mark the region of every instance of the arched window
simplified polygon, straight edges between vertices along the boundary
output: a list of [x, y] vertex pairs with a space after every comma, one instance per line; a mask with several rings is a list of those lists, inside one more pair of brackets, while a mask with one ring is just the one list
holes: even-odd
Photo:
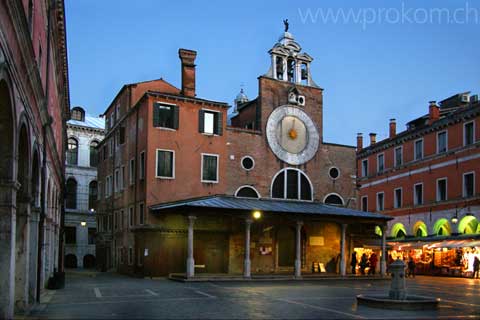
[[82, 108], [78, 107], [76, 107], [71, 110], [71, 120], [84, 121], [85, 121], [85, 112]]
[[260, 198], [260, 196], [256, 189], [250, 186], [242, 186], [236, 191], [235, 195], [236, 197], [251, 198]]
[[77, 165], [78, 163], [78, 141], [74, 138], [69, 138], [68, 141], [67, 160], [67, 164], [72, 165]]
[[308, 85], [308, 67], [306, 63], [302, 63], [301, 66], [301, 83], [304, 85]]
[[440, 235], [447, 236], [451, 234], [451, 228], [450, 224], [446, 218], [441, 218], [436, 221], [433, 227], [433, 233], [436, 235]]
[[424, 237], [428, 236], [428, 230], [426, 224], [422, 221], [417, 221], [414, 225], [412, 230], [415, 237]]
[[92, 141], [90, 144], [90, 166], [93, 167], [97, 167], [98, 161], [98, 151], [97, 146], [98, 148], [98, 142], [96, 141]]
[[96, 204], [98, 193], [98, 185], [97, 181], [91, 181], [89, 185], [89, 193], [88, 208], [91, 212], [92, 208], [94, 212], [95, 210], [96, 212]]
[[473, 234], [480, 233], [480, 224], [478, 220], [474, 216], [470, 215], [467, 215], [461, 219], [458, 226], [458, 232], [461, 234]]
[[74, 178], [70, 178], [67, 180], [66, 187], [66, 204], [65, 204], [67, 209], [76, 209], [77, 207], [77, 183]]
[[276, 174], [272, 182], [271, 191], [271, 197], [274, 198], [286, 199], [301, 200], [312, 200], [312, 186], [307, 176], [301, 171], [297, 169], [288, 168], [282, 170]]
[[403, 224], [401, 223], [395, 223], [392, 228], [391, 231], [391, 236], [394, 238], [404, 238], [407, 234], [406, 230]]
[[276, 71], [277, 79], [282, 80], [283, 80], [284, 66], [284, 61], [282, 57], [276, 57]]
[[329, 205], [342, 206], [344, 205], [343, 199], [338, 195], [333, 193], [328, 195], [327, 195], [324, 200], [324, 203]]

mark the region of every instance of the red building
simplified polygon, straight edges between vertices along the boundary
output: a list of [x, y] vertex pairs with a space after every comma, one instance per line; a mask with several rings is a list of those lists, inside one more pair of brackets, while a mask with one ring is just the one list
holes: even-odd
[[370, 145], [364, 148], [361, 133], [357, 138], [357, 180], [359, 188], [358, 202], [362, 211], [379, 212], [395, 217], [388, 224], [388, 233], [396, 250], [392, 251], [393, 256], [412, 256], [420, 263], [418, 268], [423, 272], [428, 273], [460, 274], [469, 275], [472, 270], [473, 257], [480, 254], [478, 243], [480, 228], [478, 221], [480, 214], [480, 178], [480, 105], [477, 94], [462, 93], [443, 100], [438, 104], [434, 101], [430, 102], [428, 114], [409, 122], [405, 131], [397, 133], [395, 119], [390, 119], [389, 138], [376, 142], [374, 133], [370, 133]]
[[66, 131], [65, 121], [69, 116], [69, 93], [64, 8], [63, 1], [24, 0], [20, 1], [0, 1], [0, 8], [0, 174], [0, 318], [9, 319], [28, 310], [40, 297], [41, 292], [54, 274], [54, 269], [62, 269], [61, 240], [61, 220], [62, 192], [64, 184], [65, 143]]
[[270, 51], [272, 63], [270, 70], [259, 78], [259, 96], [250, 102], [243, 91], [236, 100], [236, 111], [227, 126], [228, 104], [199, 98], [195, 89], [195, 51], [180, 49], [182, 88], [177, 88], [162, 79], [126, 85], [120, 91], [105, 112], [107, 134], [100, 146], [102, 158], [98, 170], [100, 192], [97, 255], [103, 269], [115, 267], [119, 272], [154, 276], [185, 272], [191, 278], [196, 272], [238, 274], [248, 277], [252, 274], [292, 272], [299, 278], [302, 272], [311, 272], [313, 264], [323, 264], [329, 272], [345, 274], [346, 261], [354, 247], [370, 239], [376, 225], [383, 225], [388, 217], [353, 210], [356, 196], [354, 175], [355, 151], [353, 147], [323, 142], [323, 90], [314, 83], [310, 71], [311, 56], [303, 52], [290, 33], [285, 32]]

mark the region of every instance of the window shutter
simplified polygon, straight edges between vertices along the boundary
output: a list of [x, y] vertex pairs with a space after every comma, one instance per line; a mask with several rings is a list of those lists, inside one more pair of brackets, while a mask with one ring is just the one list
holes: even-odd
[[199, 110], [199, 132], [202, 133], [204, 132], [204, 110]]
[[178, 106], [174, 106], [173, 122], [173, 129], [178, 129], [179, 127], [179, 108]]
[[160, 125], [160, 110], [157, 103], [154, 103], [153, 106], [153, 126], [155, 127], [159, 127]]
[[217, 134], [221, 136], [223, 131], [223, 114], [220, 112], [216, 113], [217, 117], [216, 116], [217, 124]]

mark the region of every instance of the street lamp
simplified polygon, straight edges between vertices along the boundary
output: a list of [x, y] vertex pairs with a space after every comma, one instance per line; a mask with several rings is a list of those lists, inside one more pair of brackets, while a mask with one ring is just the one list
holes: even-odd
[[81, 221], [80, 224], [83, 228], [84, 227], [88, 224], [84, 221]]
[[258, 211], [254, 211], [253, 214], [252, 213], [254, 219], [257, 220], [261, 218], [262, 214], [261, 212], [257, 210]]

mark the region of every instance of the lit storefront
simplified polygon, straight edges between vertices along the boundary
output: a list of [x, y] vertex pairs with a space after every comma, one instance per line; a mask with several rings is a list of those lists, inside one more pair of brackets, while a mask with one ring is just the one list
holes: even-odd
[[462, 235], [458, 236], [439, 237], [439, 236], [420, 238], [400, 240], [393, 241], [388, 243], [391, 248], [388, 252], [390, 262], [398, 258], [408, 261], [411, 256], [416, 264], [416, 274], [468, 277], [472, 277], [473, 273], [473, 264], [475, 256], [480, 259], [480, 235]]

